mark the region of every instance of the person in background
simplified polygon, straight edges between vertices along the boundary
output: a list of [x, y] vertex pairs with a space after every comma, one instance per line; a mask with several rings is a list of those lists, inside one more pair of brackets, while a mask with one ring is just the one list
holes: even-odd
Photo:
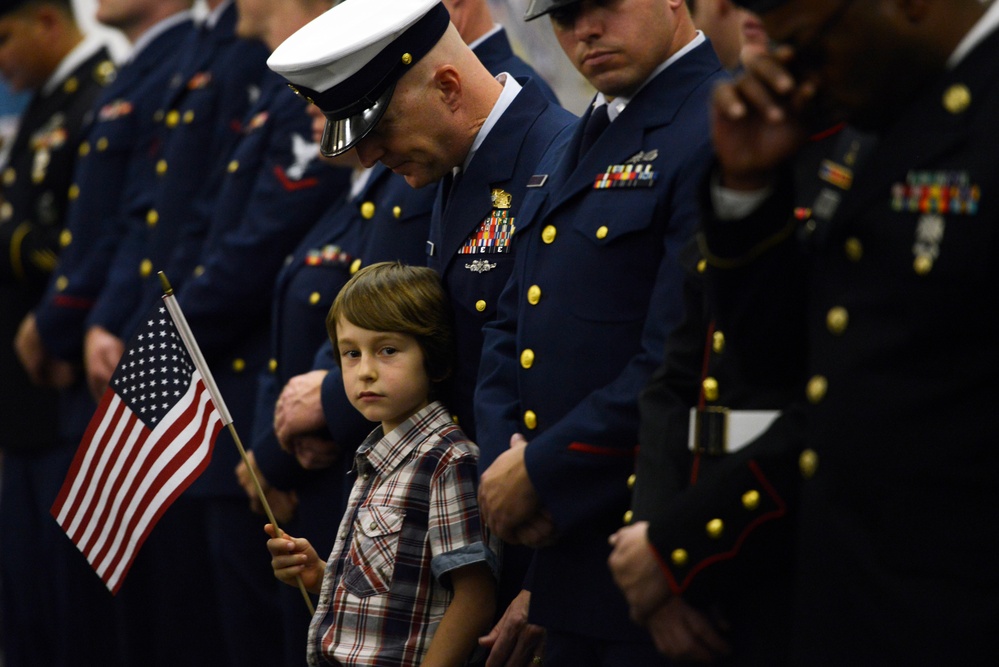
[[[152, 172], [153, 186], [129, 193], [127, 233], [121, 238], [105, 282], [86, 318], [83, 350], [87, 383], [93, 397], [100, 397], [122, 353], [122, 341], [130, 338], [146, 308], [163, 294], [156, 272], [164, 270], [178, 295], [191, 278], [227, 175], [228, 158], [247, 134], [247, 113], [261, 95], [267, 49], [258, 41], [238, 38], [235, 29], [239, 15], [232, 0], [208, 1], [208, 13], [177, 50], [180, 54], [152, 116], [157, 125], [148, 167]], [[227, 502], [237, 504], [240, 491], [231, 478], [233, 442], [224, 434], [217, 442], [212, 464], [165, 513], [142, 547], [116, 600], [122, 656], [126, 664], [179, 665], [244, 663], [257, 647], [261, 656], [280, 653], [280, 643], [250, 622], [240, 625], [242, 614], [267, 616], [270, 609], [255, 596], [264, 583], [251, 580], [232, 586], [231, 576], [244, 570], [231, 566], [220, 575], [203, 565], [226, 554], [225, 547], [239, 534], [240, 524], [220, 516]], [[249, 549], [232, 557], [239, 566], [265, 565], [248, 557]], [[220, 374], [219, 362], [212, 360], [212, 372]], [[230, 605], [240, 610], [238, 614], [223, 613]], [[266, 570], [255, 577], [266, 581]]]
[[[65, 227], [69, 188], [86, 118], [100, 92], [114, 77], [114, 66], [100, 40], [84, 37], [67, 0], [6, 1], [0, 8], [0, 75], [12, 91], [31, 93], [0, 178], [0, 398], [5, 416], [0, 446], [4, 456], [0, 500], [0, 583], [6, 665], [69, 664], [114, 652], [113, 635], [109, 633], [110, 598], [85, 561], [48, 515], [77, 443], [65, 446], [58, 434], [58, 394], [53, 388], [36, 386], [17, 360], [13, 345], [20, 321], [41, 297], [57, 258], [60, 235]], [[68, 385], [75, 371], [69, 364], [52, 362], [40, 370], [50, 385]], [[77, 617], [80, 608], [92, 610], [85, 619]]]
[[732, 0], [686, 0], [694, 24], [711, 42], [724, 68], [732, 72], [737, 71], [742, 65], [743, 61], [765, 51], [768, 46], [768, 38], [758, 17]]
[[[696, 187], [710, 156], [707, 104], [712, 87], [725, 76], [711, 47], [696, 30], [682, 0], [546, 1], [531, 3], [527, 19], [549, 15], [555, 35], [570, 61], [599, 92], [586, 116], [542, 158], [522, 204], [513, 276], [501, 296], [497, 320], [487, 326], [475, 403], [478, 440], [482, 449], [480, 503], [485, 522], [505, 541], [537, 548], [527, 586], [503, 616], [498, 629], [506, 654], [556, 665], [654, 665], [663, 662], [645, 631], [631, 623], [625, 602], [606, 569], [607, 536], [619, 526], [630, 500], [626, 481], [633, 469], [638, 432], [638, 394], [661, 359], [666, 337], [682, 316], [682, 269], [678, 256], [697, 220]], [[524, 617], [548, 630], [544, 648], [519, 642]]]
[[311, 591], [322, 593], [310, 628], [308, 648], [309, 664], [426, 666], [465, 665], [476, 649], [476, 639], [492, 618], [497, 557], [491, 550], [475, 504], [477, 448], [452, 421], [448, 409], [436, 400], [438, 383], [449, 374], [454, 356], [449, 307], [437, 274], [428, 268], [381, 262], [361, 269], [345, 286], [331, 308], [327, 324], [351, 403], [370, 421], [380, 423], [355, 454], [355, 481], [332, 553], [324, 563], [308, 540], [287, 535], [277, 537], [270, 523], [268, 544], [276, 577], [294, 586], [297, 577]]
[[[768, 504], [799, 487], [790, 664], [989, 664], [999, 648], [993, 629], [999, 619], [999, 587], [993, 562], [998, 540], [982, 528], [999, 519], [992, 496], [999, 468], [995, 442], [999, 429], [995, 416], [996, 318], [979, 296], [996, 288], [994, 229], [999, 212], [987, 194], [999, 187], [994, 112], [998, 107], [999, 4], [967, 0], [948, 2], [774, 0], [743, 3], [759, 14], [778, 48], [748, 64], [745, 76], [718, 89], [713, 104], [717, 162], [702, 194], [706, 207], [703, 237], [709, 288], [721, 322], [740, 344], [730, 350], [750, 378], [797, 391], [802, 437], [750, 466], [742, 456], [713, 471], [714, 484], [689, 488], [647, 532], [660, 567], [636, 570], [624, 588], [636, 618], [673, 596], [692, 596], [719, 568], [705, 567], [681, 589], [678, 567], [668, 555], [696, 538], [713, 516], [738, 518], [732, 530], [745, 530], [739, 498], [755, 487]], [[874, 135], [875, 144], [863, 161], [834, 160], [822, 165], [827, 190], [807, 217], [794, 215], [798, 187], [791, 170], [815, 125], [832, 115]], [[722, 579], [734, 595], [744, 589], [740, 576]]]

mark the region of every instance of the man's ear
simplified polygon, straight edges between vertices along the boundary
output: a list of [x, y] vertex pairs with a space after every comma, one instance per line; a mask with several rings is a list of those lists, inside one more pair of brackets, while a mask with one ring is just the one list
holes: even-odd
[[450, 65], [443, 65], [435, 71], [433, 79], [435, 86], [440, 93], [444, 103], [452, 112], [457, 110], [460, 106], [462, 91], [462, 83], [460, 74], [454, 66]]

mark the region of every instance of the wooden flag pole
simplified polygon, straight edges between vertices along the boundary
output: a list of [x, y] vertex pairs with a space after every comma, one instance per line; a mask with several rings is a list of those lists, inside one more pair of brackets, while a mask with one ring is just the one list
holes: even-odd
[[[230, 422], [227, 426], [236, 444], [243, 462], [249, 473], [268, 520], [274, 528], [277, 537], [282, 537], [284, 534], [275, 518], [254, 470], [248, 459], [247, 454], [232, 422]], [[315, 615], [315, 609], [312, 601], [300, 575], [296, 575], [296, 581], [299, 589], [305, 601], [311, 615]]]
[[[204, 380], [209, 387], [216, 407], [222, 416], [251, 478], [266, 515], [273, 528], [277, 537], [282, 537], [284, 533], [279, 526], [253, 467], [249, 462], [247, 454], [226, 407], [220, 396], [201, 353], [179, 309], [175, 306], [177, 313], [180, 317], [180, 322], [175, 317], [175, 323], [186, 345], [189, 343], [189, 351]], [[311, 598], [300, 575], [296, 575], [296, 581], [311, 616], [315, 614], [315, 609]], [[173, 297], [173, 290], [163, 271], [158, 273], [166, 297]]]

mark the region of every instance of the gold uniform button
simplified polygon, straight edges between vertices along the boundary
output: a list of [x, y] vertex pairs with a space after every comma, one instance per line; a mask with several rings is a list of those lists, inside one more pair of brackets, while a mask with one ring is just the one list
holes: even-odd
[[805, 479], [809, 479], [813, 478], [818, 468], [819, 460], [817, 453], [811, 449], [806, 449], [799, 455], [799, 467], [801, 475]]
[[402, 64], [406, 65], [410, 65], [412, 63], [413, 59], [412, 55], [409, 53], [404, 53], [401, 58], [401, 60]]
[[13, 217], [14, 210], [13, 209], [13, 205], [8, 202], [4, 201], [0, 206], [0, 220], [4, 221], [8, 220]]
[[526, 349], [522, 351], [520, 358], [521, 366], [525, 369], [530, 369], [534, 363], [535, 357], [535, 353], [530, 349]]
[[68, 278], [65, 276], [59, 276], [57, 279], [55, 284], [57, 291], [64, 291], [68, 285]]
[[845, 308], [837, 306], [830, 309], [827, 314], [826, 322], [828, 330], [834, 335], [842, 335], [847, 328], [849, 320], [848, 312]]
[[315, 305], [320, 302], [321, 296], [319, 292], [314, 292], [310, 294], [309, 300], [310, 304]]
[[631, 474], [628, 478], [627, 482], [627, 486], [629, 490], [633, 490], [635, 486], [637, 479], [636, 474]]
[[601, 240], [605, 238], [608, 234], [609, 230], [608, 230], [607, 226], [600, 226], [596, 231], [596, 238]]
[[232, 364], [232, 368], [235, 372], [239, 373], [244, 370], [246, 365], [245, 361], [241, 357], [233, 360]]
[[705, 400], [710, 401], [717, 401], [719, 396], [719, 388], [717, 380], [712, 377], [706, 377], [702, 382], [702, 388]]
[[154, 209], [150, 209], [147, 214], [146, 219], [147, 225], [150, 227], [154, 227], [158, 222], [158, 212]]
[[140, 263], [139, 272], [141, 277], [145, 278], [149, 276], [152, 272], [153, 266], [151, 260], [145, 259]]
[[916, 274], [922, 276], [927, 274], [933, 269], [933, 259], [927, 255], [919, 255], [914, 259], [913, 267]]
[[402, 214], [402, 210], [400, 206], [394, 206], [392, 210], [393, 216], [397, 219], [401, 218]]
[[537, 427], [537, 417], [535, 412], [531, 410], [526, 410], [523, 417], [525, 425], [528, 429], [533, 430]]
[[102, 152], [108, 149], [109, 143], [108, 139], [106, 137], [102, 137], [97, 141], [96, 146], [98, 152]]
[[195, 113], [193, 110], [189, 110], [184, 113], [183, 117], [183, 121], [185, 124], [189, 124], [193, 122], [195, 117]]
[[80, 188], [76, 183], [70, 186], [68, 192], [68, 196], [67, 194], [69, 200], [76, 200], [79, 196], [80, 192]]
[[353, 261], [350, 267], [350, 273], [353, 274], [357, 272], [361, 268], [362, 264], [362, 260], [359, 258]]
[[237, 160], [233, 160], [229, 163], [227, 168], [229, 173], [235, 173], [239, 168], [239, 163]]
[[180, 120], [180, 113], [176, 110], [172, 110], [166, 114], [165, 123], [168, 128], [173, 128], [177, 126]]
[[77, 91], [79, 87], [79, 82], [76, 77], [71, 77], [65, 81], [63, 86], [64, 92], [71, 94]]
[[702, 258], [698, 261], [697, 266], [697, 273], [705, 273], [707, 266], [707, 260]]
[[78, 153], [80, 157], [86, 157], [90, 152], [90, 144], [86, 141], [82, 141], [78, 149]]
[[820, 403], [824, 398], [827, 392], [828, 386], [828, 381], [826, 377], [821, 375], [815, 375], [808, 382], [806, 390], [806, 395], [809, 401], [814, 404]]
[[709, 538], [714, 539], [718, 539], [722, 536], [724, 529], [724, 525], [721, 519], [716, 518], [709, 521], [706, 525], [706, 532]]
[[13, 185], [16, 181], [16, 170], [12, 167], [8, 167], [3, 173], [3, 183], [8, 186]]
[[855, 237], [849, 237], [844, 244], [844, 250], [847, 258], [853, 262], [859, 262], [863, 255], [863, 246], [860, 240]]
[[543, 228], [541, 235], [542, 240], [545, 244], [549, 244], [553, 243], [557, 235], [557, 231], [555, 226], [551, 225], [548, 225]]
[[623, 516], [623, 520], [624, 524], [628, 525], [632, 523], [634, 516], [633, 510], [627, 510]]
[[742, 503], [745, 509], [752, 512], [758, 508], [760, 501], [760, 495], [758, 491], [754, 490], [750, 490], [742, 495]]
[[674, 566], [682, 567], [687, 564], [689, 557], [688, 553], [685, 549], [679, 548], [672, 551], [670, 558]]
[[72, 232], [68, 229], [64, 229], [60, 234], [59, 241], [61, 247], [68, 247], [72, 242]]
[[194, 277], [198, 277], [202, 275], [205, 271], [205, 267], [202, 265], [197, 265], [192, 272]]
[[167, 172], [168, 168], [168, 164], [166, 160], [162, 159], [157, 162], [156, 167], [156, 174], [162, 176]]
[[724, 350], [725, 346], [725, 337], [722, 331], [717, 331], [713, 333], [712, 340], [712, 347], [713, 351], [717, 354], [722, 354]]
[[268, 368], [271, 373], [275, 373], [278, 368], [278, 361], [274, 358], [270, 359], [268, 364]]
[[361, 214], [364, 219], [368, 220], [374, 217], [376, 209], [375, 205], [372, 201], [367, 201], [361, 204], [360, 210]]
[[971, 103], [972, 99], [971, 93], [968, 87], [963, 84], [954, 84], [945, 91], [943, 98], [943, 104], [946, 110], [952, 114], [960, 114], [967, 110]]
[[159, 109], [153, 114], [153, 119], [155, 123], [159, 123], [163, 121], [165, 116], [165, 112], [163, 109]]
[[527, 294], [527, 300], [530, 305], [537, 305], [539, 302], [542, 294], [541, 289], [538, 285], [533, 285], [528, 288]]
[[485, 300], [479, 300], [475, 302], [475, 307], [478, 312], [483, 312], [487, 309], [487, 304]]

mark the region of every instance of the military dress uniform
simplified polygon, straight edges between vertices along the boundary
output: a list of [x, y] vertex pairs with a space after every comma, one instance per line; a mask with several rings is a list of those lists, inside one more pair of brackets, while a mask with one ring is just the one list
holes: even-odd
[[[59, 237], [64, 227], [74, 164], [85, 123], [100, 92], [114, 78], [114, 68], [105, 49], [94, 41], [83, 41], [62, 62], [77, 63], [69, 72], [48, 82], [51, 89], [36, 91], [26, 109], [6, 166], [0, 174], [0, 338], [4, 346], [0, 354], [0, 397], [4, 418], [0, 447], [4, 455], [0, 502], [0, 566], [3, 607], [3, 632], [7, 664], [70, 664], [72, 660], [99, 655], [109, 648], [107, 636], [100, 625], [108, 601], [95, 596], [103, 595], [88, 566], [47, 514], [74, 452], [72, 448], [60, 447], [57, 429], [58, 393], [33, 386], [14, 354], [12, 344], [21, 321], [42, 295], [59, 250]], [[93, 605], [91, 619], [73, 620], [78, 607]], [[30, 534], [30, 548], [23, 540]]]
[[[101, 326], [125, 341], [134, 331], [148, 301], [161, 292], [157, 272], [164, 271], [177, 289], [194, 270], [227, 166], [227, 159], [241, 137], [244, 116], [259, 97], [267, 51], [261, 43], [236, 37], [234, 30], [238, 18], [234, 2], [227, 0], [178, 49], [186, 56], [170, 79], [161, 104], [153, 114], [160, 128], [153, 144], [155, 185], [150, 191], [138, 192], [128, 206], [133, 213], [127, 236], [122, 240], [113, 261], [106, 284], [89, 317], [88, 324]], [[183, 244], [184, 252], [176, 251]]]
[[[790, 183], [782, 182], [760, 209], [736, 225], [710, 220], [705, 234], [720, 316], [739, 337], [752, 342], [745, 367], [796, 384], [804, 403], [803, 444], [762, 470], [776, 493], [799, 480], [801, 488], [792, 664], [991, 664], [999, 653], [999, 581], [993, 562], [999, 543], [992, 528], [999, 519], [999, 507], [993, 495], [999, 469], [996, 372], [999, 354], [994, 306], [980, 297], [996, 290], [996, 192], [999, 188], [994, 119], [999, 111], [999, 32], [994, 28], [999, 8], [991, 7], [988, 35], [955, 67], [927, 85], [905, 112], [879, 136], [879, 143], [826, 219], [812, 218], [820, 237], [809, 246], [807, 266], [798, 262]], [[682, 509], [699, 522], [732, 500], [740, 476], [735, 471], [730, 485], [710, 497], [690, 498]], [[662, 553], [685, 534], [676, 517], [652, 538]], [[770, 252], [756, 253], [759, 244], [773, 242]]]
[[440, 274], [454, 312], [454, 335], [459, 350], [444, 400], [470, 439], [475, 440], [473, 398], [483, 340], [482, 326], [496, 318], [498, 298], [512, 271], [516, 230], [527, 184], [541, 157], [577, 117], [550, 102], [533, 78], [523, 80], [524, 86], [496, 122], [453, 187], [440, 189], [430, 226], [430, 238], [427, 244], [428, 264]]
[[706, 105], [713, 83], [724, 74], [709, 44], [704, 41], [649, 81], [575, 164], [586, 121], [581, 119], [568, 141], [553, 147], [528, 181], [512, 277], [500, 298], [499, 317], [486, 331], [475, 409], [482, 464], [486, 466], [508, 447], [510, 434], [521, 431], [528, 441], [525, 458], [528, 473], [544, 507], [552, 514], [559, 537], [556, 544], [537, 551], [532, 581], [531, 618], [549, 629], [580, 639], [579, 646], [615, 644], [613, 655], [624, 662], [655, 653], [647, 635], [629, 620], [625, 601], [614, 585], [605, 562], [609, 554], [607, 538], [619, 525], [630, 500], [625, 481], [633, 470], [638, 426], [637, 396], [661, 358], [666, 335], [680, 319], [682, 274], [678, 256], [696, 221], [696, 176], [709, 154]]

